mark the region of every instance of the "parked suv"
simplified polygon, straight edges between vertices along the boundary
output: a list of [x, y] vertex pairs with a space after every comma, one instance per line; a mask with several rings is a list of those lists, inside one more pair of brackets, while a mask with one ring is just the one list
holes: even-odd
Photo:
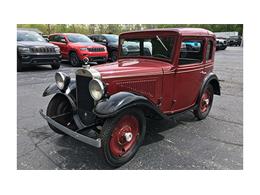
[[49, 36], [49, 41], [54, 44], [60, 47], [62, 58], [70, 61], [71, 65], [75, 67], [80, 66], [84, 63], [93, 62], [101, 63], [105, 63], [107, 61], [108, 55], [107, 51], [105, 46], [95, 43], [89, 38], [86, 35], [73, 33], [57, 33]]
[[228, 44], [227, 45], [227, 40], [223, 38], [217, 38], [216, 41], [216, 50], [225, 50], [227, 48]]
[[106, 46], [109, 56], [108, 54], [108, 59], [113, 62], [117, 60], [118, 50], [118, 35], [110, 34], [97, 34], [93, 35], [89, 35], [88, 37], [95, 42], [103, 45]]
[[36, 32], [32, 31], [21, 30], [17, 30], [17, 71], [22, 71], [23, 67], [27, 66], [31, 66], [40, 65], [50, 64], [53, 69], [57, 69], [61, 66], [60, 65], [61, 56], [59, 47], [47, 42], [41, 35]]
[[[165, 119], [171, 119], [175, 114], [189, 110], [193, 111], [195, 116], [200, 120], [205, 119], [208, 115], [212, 107], [214, 94], [220, 95], [220, 88], [218, 78], [213, 72], [214, 58], [216, 43], [214, 34], [207, 30], [178, 28], [176, 29], [166, 29], [150, 30], [122, 33], [119, 39], [119, 51], [118, 60], [113, 63], [78, 69], [74, 78], [70, 78], [66, 73], [58, 72], [55, 76], [55, 83], [49, 85], [43, 93], [43, 96], [54, 95], [49, 104], [45, 115], [41, 109], [41, 114], [47, 121], [51, 129], [59, 134], [66, 134], [83, 142], [101, 149], [104, 158], [111, 166], [118, 167], [130, 160], [135, 154], [143, 142], [147, 130], [146, 117], [156, 120]], [[126, 44], [129, 48], [133, 44], [133, 50], [126, 50]]]

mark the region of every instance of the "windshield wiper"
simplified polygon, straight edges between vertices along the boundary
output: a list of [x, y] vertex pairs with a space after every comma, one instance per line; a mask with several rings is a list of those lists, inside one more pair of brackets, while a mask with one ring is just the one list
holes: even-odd
[[159, 41], [166, 51], [168, 51], [167, 47], [165, 46], [157, 34], [156, 37], [158, 41]]

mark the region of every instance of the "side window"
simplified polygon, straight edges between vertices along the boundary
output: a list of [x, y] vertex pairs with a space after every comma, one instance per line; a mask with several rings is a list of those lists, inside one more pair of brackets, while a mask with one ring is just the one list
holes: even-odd
[[179, 65], [184, 65], [197, 63], [201, 63], [203, 60], [203, 41], [201, 40], [186, 40], [182, 42], [181, 47], [179, 59]]
[[209, 40], [211, 41], [208, 41], [206, 53], [206, 59], [207, 61], [212, 59], [213, 44], [213, 41]]

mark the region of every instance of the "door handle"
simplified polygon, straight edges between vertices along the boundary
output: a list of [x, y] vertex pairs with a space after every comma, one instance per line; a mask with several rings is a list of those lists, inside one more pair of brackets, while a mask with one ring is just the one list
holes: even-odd
[[204, 71], [199, 72], [204, 75], [206, 75], [208, 73]]

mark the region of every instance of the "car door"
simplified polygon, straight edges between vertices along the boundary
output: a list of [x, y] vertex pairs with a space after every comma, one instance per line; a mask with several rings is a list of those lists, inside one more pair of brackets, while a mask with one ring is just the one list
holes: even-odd
[[65, 57], [64, 54], [64, 46], [63, 48], [64, 43], [61, 43], [61, 36], [59, 35], [54, 35], [50, 36], [50, 42], [58, 46], [59, 46], [60, 50], [61, 53], [63, 58]]
[[205, 38], [193, 37], [184, 37], [181, 41], [181, 48], [179, 53], [179, 57], [174, 81], [175, 82], [174, 95], [174, 112], [182, 111], [191, 107], [196, 103], [197, 96], [198, 96], [201, 85], [202, 80], [204, 77], [204, 66], [205, 58], [204, 60], [205, 46], [206, 41]]

